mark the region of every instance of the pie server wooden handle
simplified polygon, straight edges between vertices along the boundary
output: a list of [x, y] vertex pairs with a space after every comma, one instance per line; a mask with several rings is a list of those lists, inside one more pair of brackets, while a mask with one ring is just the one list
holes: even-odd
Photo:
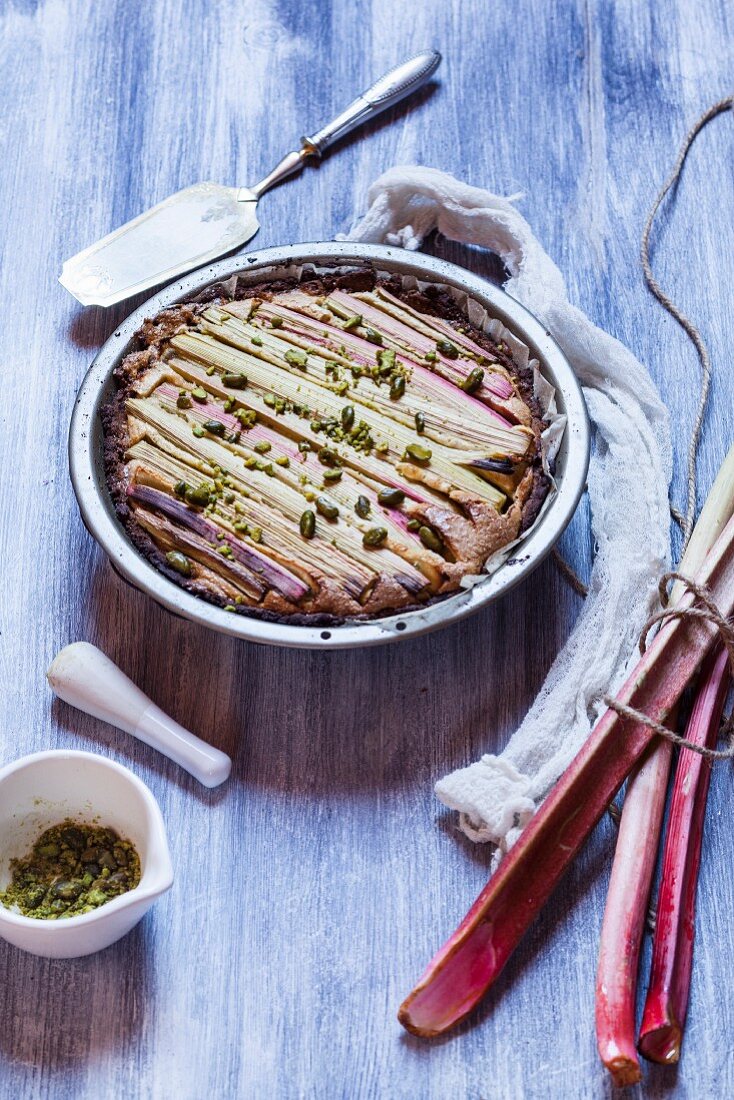
[[128, 733], [155, 748], [182, 767], [207, 787], [214, 787], [224, 782], [230, 775], [232, 763], [229, 756], [198, 738], [171, 718], [155, 704], [98, 648], [86, 642], [77, 642], [67, 646], [57, 655], [47, 672], [48, 682], [56, 695], [69, 704]]

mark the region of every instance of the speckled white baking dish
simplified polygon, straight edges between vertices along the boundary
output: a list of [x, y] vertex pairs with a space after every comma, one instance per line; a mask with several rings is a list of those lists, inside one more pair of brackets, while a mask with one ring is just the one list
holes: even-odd
[[[69, 444], [71, 478], [85, 525], [106, 553], [118, 574], [172, 612], [220, 632], [258, 643], [326, 649], [376, 645], [432, 631], [474, 613], [522, 581], [549, 553], [572, 517], [584, 487], [589, 461], [590, 431], [581, 388], [565, 356], [541, 324], [527, 310], [499, 288], [453, 264], [426, 255], [389, 247], [344, 243], [294, 245], [241, 254], [200, 269], [164, 288], [128, 317], [100, 350], [81, 385], [72, 417]], [[521, 544], [505, 564], [484, 580], [433, 605], [379, 619], [325, 627], [272, 622], [225, 611], [189, 593], [165, 577], [134, 548], [116, 516], [106, 483], [103, 464], [103, 435], [100, 411], [114, 393], [113, 371], [129, 351], [135, 333], [145, 319], [175, 303], [192, 298], [213, 283], [222, 283], [235, 274], [252, 283], [278, 279], [296, 265], [311, 265], [317, 272], [336, 268], [370, 267], [454, 288], [474, 299], [525, 343], [539, 362], [542, 374], [555, 386], [558, 408], [568, 419], [555, 467], [556, 494]]]

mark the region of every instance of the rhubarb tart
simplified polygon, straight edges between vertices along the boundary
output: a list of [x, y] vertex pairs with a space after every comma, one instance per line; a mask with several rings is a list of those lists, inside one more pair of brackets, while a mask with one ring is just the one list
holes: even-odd
[[509, 343], [474, 325], [449, 292], [436, 285], [406, 287], [403, 280], [359, 272], [243, 287], [240, 295], [169, 308], [143, 325], [135, 348], [116, 371], [117, 393], [103, 411], [106, 473], [116, 510], [134, 544], [162, 573], [191, 592], [235, 612], [297, 622], [334, 622], [387, 615], [446, 597], [482, 573], [488, 560], [521, 536], [535, 520], [550, 485], [542, 457], [543, 414], [533, 396], [532, 372], [516, 362]]

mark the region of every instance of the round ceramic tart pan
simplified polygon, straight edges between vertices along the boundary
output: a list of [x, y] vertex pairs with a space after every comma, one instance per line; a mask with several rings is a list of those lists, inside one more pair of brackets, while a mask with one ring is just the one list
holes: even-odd
[[[199, 270], [166, 287], [128, 317], [99, 351], [80, 388], [71, 422], [69, 444], [71, 478], [85, 525], [123, 578], [174, 613], [215, 630], [255, 642], [309, 648], [344, 648], [379, 644], [430, 631], [474, 613], [523, 580], [551, 550], [572, 517], [584, 487], [588, 465], [590, 441], [588, 421], [580, 386], [564, 355], [540, 323], [504, 291], [456, 266], [432, 257], [382, 246], [329, 243], [297, 245], [239, 255]], [[231, 292], [233, 276], [249, 284], [266, 283], [304, 272], [316, 275], [364, 268], [446, 288], [474, 311], [481, 308], [492, 321], [498, 321], [529, 350], [530, 358], [537, 360], [540, 375], [554, 390], [558, 416], [566, 421], [553, 466], [554, 489], [534, 524], [503, 563], [484, 578], [434, 603], [379, 618], [328, 626], [300, 625], [232, 613], [184, 590], [166, 577], [134, 548], [116, 514], [105, 477], [101, 412], [117, 389], [112, 373], [135, 346], [134, 337], [144, 320], [179, 302]]]

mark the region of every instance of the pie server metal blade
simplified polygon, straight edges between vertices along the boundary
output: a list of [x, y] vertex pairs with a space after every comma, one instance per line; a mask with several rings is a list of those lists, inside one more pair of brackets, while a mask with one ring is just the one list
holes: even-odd
[[318, 158], [329, 145], [424, 85], [439, 66], [442, 56], [435, 50], [416, 55], [381, 78], [313, 137], [303, 137], [301, 149], [288, 153], [268, 176], [251, 188], [231, 188], [206, 181], [181, 190], [64, 263], [59, 282], [83, 304], [109, 306], [202, 265], [245, 244], [259, 229], [256, 212], [258, 198], [267, 190], [301, 169], [308, 157]]

